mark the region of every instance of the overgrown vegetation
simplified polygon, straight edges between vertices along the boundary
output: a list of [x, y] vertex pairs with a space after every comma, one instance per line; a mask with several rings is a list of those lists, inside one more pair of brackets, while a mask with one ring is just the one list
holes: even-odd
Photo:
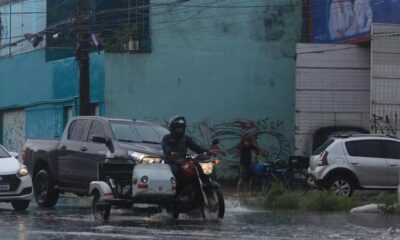
[[392, 193], [382, 192], [376, 198], [376, 203], [380, 204], [384, 204], [383, 205], [382, 209], [384, 213], [389, 214], [400, 214], [400, 205], [398, 201], [398, 197], [396, 194]]
[[274, 184], [271, 188], [268, 193], [256, 196], [248, 196], [242, 195], [239, 200], [244, 204], [251, 207], [268, 209], [275, 210], [273, 209], [280, 210], [284, 209], [291, 210], [303, 210], [321, 212], [349, 211], [352, 208], [366, 204], [372, 203], [383, 204], [387, 206], [382, 210], [386, 213], [400, 213], [400, 206], [397, 202], [397, 195], [393, 193], [382, 192], [378, 195], [375, 194], [354, 196], [350, 198], [341, 197], [327, 191], [314, 191], [304, 195], [293, 192], [288, 192], [281, 184]]

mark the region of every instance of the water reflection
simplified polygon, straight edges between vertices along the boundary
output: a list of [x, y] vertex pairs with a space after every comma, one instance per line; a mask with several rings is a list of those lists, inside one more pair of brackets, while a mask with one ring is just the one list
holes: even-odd
[[184, 215], [178, 220], [172, 219], [168, 214], [155, 212], [151, 214], [136, 210], [113, 209], [111, 221], [106, 224], [100, 224], [95, 222], [92, 216], [90, 207], [90, 199], [62, 198], [56, 208], [44, 210], [38, 208], [34, 203], [26, 212], [16, 213], [8, 205], [0, 205], [0, 240], [17, 239], [21, 240], [48, 239], [135, 239], [139, 238], [174, 239], [244, 239], [354, 239], [400, 239], [400, 216], [362, 215], [351, 215], [342, 213], [326, 214], [319, 214], [297, 211], [255, 211], [244, 207], [237, 203], [228, 203], [225, 219], [221, 222], [211, 222], [203, 221], [201, 217], [195, 213], [191, 216]]

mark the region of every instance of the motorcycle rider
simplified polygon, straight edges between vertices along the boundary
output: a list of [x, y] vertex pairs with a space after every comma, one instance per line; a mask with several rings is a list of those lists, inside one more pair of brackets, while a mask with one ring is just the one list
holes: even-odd
[[162, 146], [165, 157], [165, 163], [170, 165], [172, 171], [176, 178], [179, 179], [179, 173], [181, 166], [186, 163], [186, 158], [187, 150], [189, 149], [198, 154], [207, 153], [209, 152], [194, 142], [192, 138], [191, 138], [185, 134], [186, 126], [186, 119], [182, 116], [173, 116], [169, 122], [169, 126], [170, 133], [165, 136], [162, 141]]

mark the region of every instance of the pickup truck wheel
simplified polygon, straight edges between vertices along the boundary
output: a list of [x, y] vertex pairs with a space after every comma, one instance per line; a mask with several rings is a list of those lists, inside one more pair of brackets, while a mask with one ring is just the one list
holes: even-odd
[[37, 203], [40, 207], [53, 207], [57, 202], [59, 197], [59, 193], [55, 188], [54, 190], [54, 185], [50, 176], [46, 170], [42, 168], [37, 174], [34, 183], [34, 190], [35, 199]]

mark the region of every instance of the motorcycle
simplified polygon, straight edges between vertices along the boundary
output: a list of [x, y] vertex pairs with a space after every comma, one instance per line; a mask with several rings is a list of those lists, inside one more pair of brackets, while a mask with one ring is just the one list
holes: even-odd
[[225, 211], [225, 207], [224, 198], [218, 183], [211, 179], [215, 165], [220, 163], [220, 159], [211, 159], [211, 157], [205, 154], [201, 154], [196, 157], [189, 155], [185, 156], [187, 160], [185, 164], [181, 166], [179, 177], [177, 181], [177, 194], [169, 210], [173, 215], [176, 220], [181, 213], [187, 213], [197, 209], [201, 210], [203, 218], [209, 220], [216, 220], [223, 219]]

